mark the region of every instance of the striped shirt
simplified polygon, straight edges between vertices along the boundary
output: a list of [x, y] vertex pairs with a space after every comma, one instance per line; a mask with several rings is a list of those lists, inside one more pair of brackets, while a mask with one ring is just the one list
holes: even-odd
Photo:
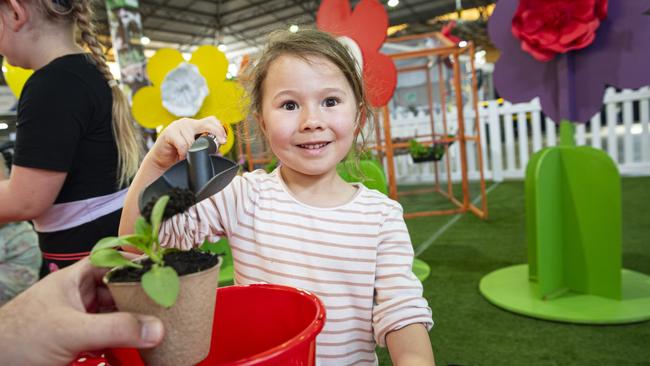
[[357, 185], [357, 193], [349, 202], [338, 207], [324, 208], [310, 206], [299, 201], [289, 193], [277, 169], [269, 174], [260, 170], [236, 177], [227, 188], [183, 213], [175, 216], [163, 224], [160, 237], [163, 245], [188, 249], [200, 245], [206, 238], [213, 241], [224, 235], [228, 237], [233, 255], [236, 284], [273, 283], [306, 289], [316, 294], [325, 305], [327, 314], [325, 326], [317, 338], [317, 364], [322, 365], [376, 365], [375, 345], [385, 346], [385, 337], [388, 332], [416, 323], [423, 323], [429, 330], [432, 325], [431, 311], [422, 295], [422, 285], [412, 272], [413, 249], [400, 205], [379, 192]]

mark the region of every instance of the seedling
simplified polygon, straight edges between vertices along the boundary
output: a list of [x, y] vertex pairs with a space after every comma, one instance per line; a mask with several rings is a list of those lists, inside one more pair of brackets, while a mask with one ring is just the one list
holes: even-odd
[[142, 264], [124, 258], [116, 248], [127, 245], [134, 247], [146, 254], [153, 264], [150, 270], [144, 273], [141, 279], [142, 286], [146, 294], [155, 302], [164, 307], [171, 307], [175, 303], [179, 293], [180, 284], [177, 272], [171, 266], [166, 266], [163, 260], [164, 256], [168, 251], [173, 250], [161, 247], [158, 236], [165, 208], [169, 200], [169, 195], [164, 195], [157, 200], [151, 212], [150, 220], [148, 222], [142, 215], [136, 220], [135, 233], [118, 237], [106, 237], [99, 241], [93, 248], [90, 255], [91, 264], [100, 267], [124, 267], [143, 268]]

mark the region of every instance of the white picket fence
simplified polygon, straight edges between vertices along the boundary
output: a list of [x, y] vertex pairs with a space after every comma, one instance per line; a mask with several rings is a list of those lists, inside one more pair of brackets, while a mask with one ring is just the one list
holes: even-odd
[[[495, 181], [523, 178], [527, 162], [532, 154], [548, 146], [555, 146], [559, 141], [557, 125], [547, 117], [543, 117], [539, 101], [535, 99], [529, 103], [511, 104], [507, 102], [500, 104], [496, 101], [481, 102], [479, 109], [481, 143], [484, 177]], [[577, 125], [575, 138], [578, 145], [589, 145], [606, 151], [618, 165], [621, 175], [650, 175], [650, 86], [637, 90], [625, 90], [618, 92], [610, 88], [605, 93], [603, 110], [604, 118], [599, 113], [593, 117], [588, 125], [582, 124]], [[413, 136], [431, 134], [430, 116], [422, 112], [417, 115], [410, 113], [396, 113], [391, 116], [391, 133], [394, 138], [409, 138]], [[413, 164], [409, 154], [395, 155], [395, 166], [397, 182], [405, 184], [427, 182], [433, 180], [434, 168], [433, 163]], [[468, 175], [471, 180], [479, 177], [476, 145], [470, 142], [467, 146]], [[457, 143], [449, 148], [450, 168], [452, 180], [460, 180], [460, 156]], [[464, 111], [466, 134], [473, 135], [474, 110], [467, 106]], [[455, 133], [458, 128], [456, 111], [447, 111], [447, 122], [449, 133]], [[442, 116], [434, 114], [435, 132], [442, 133]], [[445, 164], [439, 164], [441, 171], [445, 173]]]

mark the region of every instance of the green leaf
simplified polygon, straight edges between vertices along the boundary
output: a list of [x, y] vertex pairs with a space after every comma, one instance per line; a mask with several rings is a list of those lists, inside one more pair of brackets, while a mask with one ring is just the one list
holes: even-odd
[[106, 249], [113, 248], [124, 245], [131, 245], [139, 249], [144, 251], [147, 246], [147, 242], [151, 240], [147, 237], [140, 235], [132, 234], [119, 237], [107, 237], [100, 240], [93, 248], [91, 252], [94, 252]]
[[200, 251], [205, 252], [222, 255], [226, 253], [228, 249], [228, 241], [223, 239], [222, 239], [217, 242], [211, 242], [206, 239], [199, 248]]
[[109, 248], [113, 248], [122, 245], [123, 243], [122, 239], [118, 237], [114, 237], [110, 236], [112, 237], [106, 237], [97, 242], [94, 246], [91, 251], [91, 253], [93, 253], [97, 251]]
[[151, 236], [152, 229], [151, 224], [148, 223], [144, 217], [141, 216], [137, 218], [135, 226], [135, 233], [138, 235], [147, 236]]
[[92, 252], [91, 251], [90, 260], [92, 264], [98, 267], [110, 267], [127, 266], [137, 268], [143, 268], [140, 264], [135, 263], [123, 257], [117, 250], [108, 248]]
[[141, 282], [144, 290], [150, 298], [161, 306], [169, 308], [175, 303], [179, 293], [180, 287], [180, 282], [176, 271], [170, 267], [165, 267], [153, 266], [152, 269], [145, 273], [142, 277]]
[[128, 235], [121, 237], [123, 244], [127, 244], [135, 247], [143, 251], [147, 251], [151, 246], [152, 241], [150, 235], [143, 235], [131, 234], [133, 235]]
[[170, 197], [167, 195], [163, 195], [158, 199], [153, 208], [151, 214], [152, 236], [153, 238], [157, 238], [165, 208], [168, 202]]

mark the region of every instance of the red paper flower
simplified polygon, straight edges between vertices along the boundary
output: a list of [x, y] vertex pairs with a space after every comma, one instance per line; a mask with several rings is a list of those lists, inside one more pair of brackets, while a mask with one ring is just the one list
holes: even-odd
[[388, 16], [382, 4], [375, 0], [361, 0], [352, 12], [348, 0], [323, 0], [318, 11], [316, 22], [318, 29], [328, 32], [338, 37], [341, 42], [348, 47], [359, 63], [362, 68], [363, 77], [370, 104], [376, 107], [385, 105], [392, 97], [397, 81], [397, 74], [395, 65], [389, 57], [378, 52], [386, 38], [386, 33], [388, 25]]
[[550, 61], [557, 54], [584, 48], [594, 41], [596, 31], [607, 14], [607, 0], [521, 0], [512, 22], [512, 31], [516, 38], [520, 39], [522, 49], [530, 54], [536, 59], [543, 62]]
[[606, 86], [612, 86], [623, 89], [635, 89], [650, 84], [650, 74], [647, 70], [650, 57], [650, 18], [647, 13], [650, 8], [650, 0], [622, 0], [612, 1], [607, 4], [607, 18], [602, 21], [595, 40], [591, 45], [580, 50], [561, 55], [548, 62], [540, 62], [522, 49], [519, 39], [514, 37], [511, 24], [521, 0], [500, 0], [488, 22], [489, 38], [502, 53], [495, 67], [494, 76], [495, 86], [501, 96], [513, 103], [527, 102], [538, 96], [544, 113], [556, 122], [565, 119], [576, 122], [587, 122], [600, 111], [603, 104], [603, 96]]

